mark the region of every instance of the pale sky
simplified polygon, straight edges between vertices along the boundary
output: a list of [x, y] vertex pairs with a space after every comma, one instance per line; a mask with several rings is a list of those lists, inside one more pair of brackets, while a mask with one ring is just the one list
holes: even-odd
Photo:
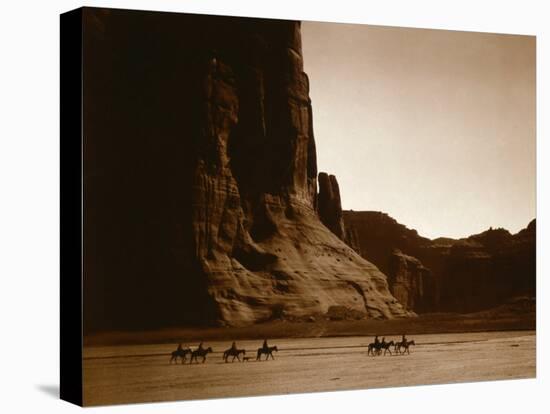
[[515, 233], [535, 218], [536, 198], [535, 37], [328, 23], [302, 22], [302, 36], [305, 72], [309, 75], [319, 170], [336, 175], [339, 182], [344, 209], [382, 211], [426, 237], [464, 237], [492, 227], [503, 227]]

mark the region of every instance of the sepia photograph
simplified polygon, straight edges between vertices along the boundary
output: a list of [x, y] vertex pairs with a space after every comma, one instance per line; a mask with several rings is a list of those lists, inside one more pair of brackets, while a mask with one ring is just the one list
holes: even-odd
[[236, 397], [532, 378], [536, 376], [536, 36], [229, 16], [82, 7], [82, 398], [85, 406]]

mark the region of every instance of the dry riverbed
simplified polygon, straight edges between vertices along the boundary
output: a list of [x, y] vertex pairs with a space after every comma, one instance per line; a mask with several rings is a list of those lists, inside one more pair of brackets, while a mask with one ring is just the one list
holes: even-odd
[[245, 348], [250, 361], [245, 362], [224, 363], [221, 353], [231, 345], [230, 341], [218, 341], [205, 342], [205, 346], [211, 346], [214, 351], [203, 364], [169, 364], [169, 355], [177, 344], [163, 344], [84, 347], [84, 404], [92, 405], [258, 395], [400, 386], [534, 377], [536, 373], [536, 337], [534, 331], [503, 332], [486, 332], [414, 335], [409, 338], [416, 340], [416, 346], [412, 346], [410, 355], [368, 356], [366, 347], [373, 338], [364, 336], [274, 339], [269, 343], [279, 347], [274, 360], [255, 362], [256, 350], [262, 343], [258, 340], [238, 340], [238, 348]]

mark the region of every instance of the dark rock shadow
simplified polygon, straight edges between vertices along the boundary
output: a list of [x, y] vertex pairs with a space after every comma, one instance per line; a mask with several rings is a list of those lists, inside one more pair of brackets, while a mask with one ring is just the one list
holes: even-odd
[[45, 394], [46, 394], [56, 399], [59, 399], [60, 395], [60, 391], [59, 386], [58, 384], [41, 384], [36, 386], [36, 388]]

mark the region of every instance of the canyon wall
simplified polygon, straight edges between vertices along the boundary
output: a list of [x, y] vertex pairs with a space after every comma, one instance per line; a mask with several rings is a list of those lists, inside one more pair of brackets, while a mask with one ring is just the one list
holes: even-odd
[[347, 234], [352, 234], [356, 250], [364, 257], [378, 266], [387, 275], [391, 292], [406, 307], [420, 313], [440, 311], [459, 312], [470, 312], [491, 308], [523, 294], [534, 299], [536, 276], [536, 227], [534, 219], [525, 229], [514, 235], [503, 229], [492, 229], [463, 239], [441, 238], [432, 240], [419, 236], [415, 230], [406, 227], [384, 213], [367, 211], [344, 211], [343, 215]]
[[190, 324], [247, 324], [281, 318], [289, 319], [328, 315], [330, 309], [347, 309], [354, 317], [387, 318], [410, 316], [390, 292], [385, 274], [342, 241], [344, 230], [340, 216], [328, 220], [339, 187], [330, 177], [320, 178], [320, 191], [317, 195], [317, 164], [308, 76], [304, 73], [299, 22], [196, 15], [85, 9], [84, 135], [85, 239], [84, 299], [86, 332], [109, 329], [143, 329]]

